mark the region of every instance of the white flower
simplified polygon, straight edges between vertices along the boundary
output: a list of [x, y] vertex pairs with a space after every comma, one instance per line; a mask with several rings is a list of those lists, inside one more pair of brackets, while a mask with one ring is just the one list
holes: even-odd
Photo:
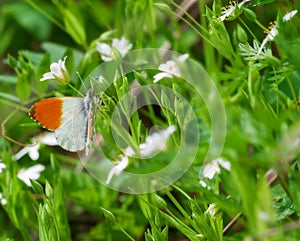
[[118, 175], [127, 167], [128, 163], [128, 156], [124, 155], [119, 163], [111, 169], [108, 175], [107, 179], [105, 183], [108, 184], [109, 184], [111, 180], [114, 175]]
[[220, 212], [221, 211], [220, 208], [216, 205], [218, 204], [213, 203], [211, 204], [209, 204], [208, 208], [205, 212], [205, 214], [209, 214], [212, 218], [216, 218]]
[[37, 144], [32, 146], [27, 146], [22, 149], [17, 153], [13, 156], [13, 160], [18, 160], [24, 156], [24, 155], [28, 154], [31, 160], [35, 161], [38, 160], [39, 156], [39, 154], [38, 150], [40, 146], [37, 142]]
[[155, 154], [159, 151], [163, 150], [167, 141], [170, 136], [176, 129], [176, 127], [174, 126], [170, 126], [166, 129], [162, 130], [158, 132], [153, 133], [147, 137], [144, 143], [140, 144], [139, 149], [140, 147], [140, 156], [143, 157], [149, 157]]
[[237, 4], [235, 1], [234, 2], [233, 0], [231, 5], [227, 7], [223, 7], [223, 10], [221, 16], [218, 18], [222, 21], [223, 21], [227, 18], [231, 16], [235, 17], [236, 11], [237, 10], [241, 9], [241, 8], [245, 3], [251, 1], [249, 0], [245, 0]]
[[105, 78], [104, 77], [100, 75], [100, 76], [96, 78], [96, 82], [100, 83], [104, 83], [105, 82]]
[[[274, 40], [274, 39], [278, 34], [278, 28], [277, 24], [273, 24], [271, 27], [271, 29], [268, 33], [264, 40], [263, 40], [261, 45], [258, 51], [257, 55], [259, 55], [262, 51], [267, 42]], [[297, 15], [297, 10], [292, 10], [294, 11], [289, 12], [283, 16], [283, 22], [291, 20], [295, 15], [296, 13]]]
[[31, 184], [30, 179], [32, 180], [36, 180], [40, 177], [40, 173], [45, 170], [45, 166], [41, 165], [42, 164], [39, 164], [35, 165], [26, 169], [23, 169], [23, 168], [18, 172], [17, 177], [24, 182], [27, 186], [31, 187]]
[[[175, 61], [171, 60], [167, 61], [167, 62], [160, 65], [159, 65], [158, 69], [163, 72], [161, 72], [159, 73], [154, 76], [154, 83], [158, 82], [159, 81], [164, 78], [171, 78], [174, 76], [180, 77], [181, 75], [180, 71]], [[178, 57], [177, 61], [181, 63], [185, 62], [189, 56], [188, 54], [185, 54]]]
[[1, 159], [0, 160], [0, 172], [1, 174], [6, 167], [6, 164], [3, 163]]
[[208, 190], [212, 189], [209, 187], [211, 186], [208, 186], [206, 182], [204, 180], [200, 180], [199, 183], [202, 187], [207, 189]]
[[258, 217], [263, 221], [266, 222], [270, 221], [270, 219], [269, 215], [265, 212], [260, 210], [258, 213]]
[[112, 47], [113, 47], [120, 53], [122, 57], [126, 57], [125, 56], [130, 49], [132, 48], [132, 44], [123, 36], [120, 40], [115, 38], [112, 41]]
[[97, 44], [96, 48], [98, 52], [99, 52], [103, 61], [108, 62], [113, 60], [114, 56], [114, 49], [118, 51], [122, 57], [126, 57], [125, 56], [130, 49], [132, 48], [132, 45], [124, 36], [120, 39], [113, 38], [112, 43], [112, 47], [109, 45], [105, 43], [95, 43]]
[[96, 48], [97, 50], [100, 54], [103, 61], [108, 62], [112, 60], [113, 59], [112, 55], [113, 57], [113, 50], [108, 44], [104, 43], [97, 43], [97, 47]]
[[[163, 150], [168, 139], [171, 134], [176, 130], [176, 126], [169, 126], [169, 127], [158, 132], [155, 132], [150, 135], [146, 138], [145, 142], [140, 144], [139, 147], [139, 157], [144, 158], [146, 158], [152, 156], [158, 152]], [[129, 146], [124, 151], [124, 155], [134, 157], [136, 154], [133, 149]]]
[[182, 63], [186, 61], [188, 59], [189, 55], [190, 54], [184, 54], [180, 56], [179, 56], [177, 60], [178, 60], [178, 62]]
[[133, 147], [128, 146], [124, 151], [124, 155], [132, 157], [136, 154], [135, 153], [132, 148]]
[[38, 136], [38, 142], [39, 142], [46, 145], [51, 146], [57, 146], [58, 144], [57, 140], [55, 136], [54, 132], [46, 132], [42, 133], [42, 134]]
[[169, 78], [172, 78], [172, 75], [180, 76], [180, 72], [177, 65], [173, 60], [170, 60], [166, 62], [167, 63], [161, 64], [158, 68], [158, 69], [164, 72], [168, 75], [169, 75]]
[[5, 206], [7, 204], [7, 200], [4, 198], [2, 193], [0, 193], [0, 201], [3, 206]]
[[40, 79], [40, 81], [51, 80], [57, 80], [58, 84], [64, 85], [68, 83], [69, 83], [69, 74], [66, 68], [65, 64], [67, 56], [65, 56], [63, 61], [59, 59], [58, 62], [59, 63], [52, 63], [50, 66], [50, 72], [43, 74], [43, 78]]
[[229, 171], [230, 171], [231, 167], [231, 166], [230, 162], [227, 161], [222, 158], [217, 158], [204, 166], [203, 173], [203, 177], [210, 179], [212, 179], [216, 173], [221, 173], [220, 166]]
[[[159, 132], [154, 133], [150, 135], [146, 138], [146, 141], [139, 146], [140, 157], [149, 157], [158, 152], [159, 151], [163, 150], [168, 139], [171, 134], [176, 130], [175, 126], [169, 126], [169, 127]], [[127, 167], [128, 163], [128, 157], [131, 156], [131, 157], [135, 156], [135, 153], [131, 147], [129, 145], [124, 151], [124, 155], [122, 155], [121, 161], [115, 166], [111, 169], [108, 175], [106, 182], [106, 184], [109, 184], [111, 180], [114, 175], [118, 175]]]
[[35, 161], [38, 160], [39, 156], [39, 151], [40, 145], [39, 143], [45, 144], [50, 146], [54, 146], [58, 145], [54, 132], [47, 132], [40, 134], [37, 138], [37, 144], [31, 146], [27, 146], [22, 149], [17, 153], [13, 156], [13, 160], [17, 160], [21, 159], [24, 155], [28, 154], [31, 160]]

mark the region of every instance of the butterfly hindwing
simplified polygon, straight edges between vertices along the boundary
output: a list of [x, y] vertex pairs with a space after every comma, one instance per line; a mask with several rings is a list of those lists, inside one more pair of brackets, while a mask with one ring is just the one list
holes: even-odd
[[62, 111], [62, 118], [60, 127], [55, 130], [55, 135], [59, 145], [65, 149], [69, 151], [79, 151], [85, 149], [86, 137], [86, 133], [87, 131], [86, 124], [88, 120], [88, 117], [86, 113], [87, 110], [83, 106], [84, 100], [83, 98], [65, 98], [63, 102]]

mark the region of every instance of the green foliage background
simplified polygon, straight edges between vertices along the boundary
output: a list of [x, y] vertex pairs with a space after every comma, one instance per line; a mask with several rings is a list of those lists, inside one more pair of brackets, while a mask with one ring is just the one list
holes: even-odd
[[[83, 79], [87, 78], [94, 67], [102, 62], [95, 48], [97, 42], [110, 42], [113, 37], [125, 36], [134, 45], [134, 49], [147, 48], [159, 48], [168, 40], [172, 50], [182, 53], [189, 53], [191, 58], [202, 64], [215, 83], [222, 97], [227, 117], [227, 135], [222, 157], [231, 162], [231, 171], [223, 170], [211, 180], [206, 180], [212, 189], [206, 189], [199, 184], [199, 175], [203, 170], [203, 162], [210, 136], [210, 117], [201, 100], [194, 98], [192, 88], [180, 82], [167, 79], [161, 83], [183, 93], [193, 104], [201, 124], [201, 143], [194, 163], [185, 176], [171, 186], [158, 192], [140, 195], [131, 195], [117, 192], [103, 186], [82, 169], [78, 158], [57, 148], [41, 145], [39, 162], [47, 167], [40, 179], [32, 182], [32, 188], [27, 186], [16, 177], [19, 169], [37, 164], [27, 156], [14, 162], [12, 156], [22, 148], [4, 138], [0, 138], [0, 157], [7, 166], [0, 175], [0, 191], [7, 200], [7, 204], [0, 207], [0, 240], [9, 240], [182, 240], [300, 240], [299, 221], [300, 208], [299, 143], [300, 125], [299, 121], [300, 75], [300, 24], [299, 11], [291, 21], [283, 21], [282, 17], [288, 12], [299, 8], [298, 1], [254, 0], [247, 2], [231, 16], [222, 22], [218, 18], [227, 2], [218, 0], [213, 2], [198, 0], [191, 8], [185, 7], [184, 2], [141, 0], [95, 1], [91, 0], [75, 1], [57, 1], [26, 0], [22, 1], [0, 1], [0, 52], [2, 61], [0, 65], [0, 118], [1, 122], [14, 111], [14, 115], [5, 124], [6, 135], [21, 142], [28, 143], [42, 130], [27, 115], [28, 109], [32, 103], [46, 97], [76, 95], [73, 89], [50, 82], [40, 82], [43, 73], [49, 72], [50, 64], [68, 55], [67, 66], [73, 86], [79, 89], [81, 83], [75, 72], [79, 72]], [[262, 54], [257, 55], [259, 47], [266, 35], [265, 28], [276, 19], [279, 33], [273, 41], [267, 43]], [[108, 100], [112, 92], [119, 98], [131, 87], [132, 79], [128, 75], [119, 89], [114, 87], [106, 94], [108, 101], [104, 105], [109, 110], [116, 103]], [[143, 141], [147, 132], [146, 128], [142, 126], [136, 117], [131, 124], [138, 129], [135, 138], [138, 143]], [[144, 78], [136, 72], [139, 83], [152, 83], [153, 77]], [[103, 123], [110, 118], [110, 111], [103, 111]], [[104, 128], [102, 135], [109, 144], [110, 136]], [[274, 174], [275, 180], [266, 178], [266, 173], [271, 170]], [[236, 225], [231, 225], [226, 229], [236, 215], [240, 216]], [[107, 148], [115, 154], [118, 150], [113, 144]], [[162, 121], [149, 113], [152, 122]], [[169, 145], [165, 155], [173, 155], [172, 151]]]

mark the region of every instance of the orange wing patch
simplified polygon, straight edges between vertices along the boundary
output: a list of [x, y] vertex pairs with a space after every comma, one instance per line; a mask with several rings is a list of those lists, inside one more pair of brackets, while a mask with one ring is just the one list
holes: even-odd
[[46, 128], [50, 130], [56, 130], [61, 124], [62, 110], [63, 104], [63, 100], [59, 98], [49, 98], [40, 101], [34, 104], [30, 109], [29, 114], [31, 118], [32, 118], [45, 128]]

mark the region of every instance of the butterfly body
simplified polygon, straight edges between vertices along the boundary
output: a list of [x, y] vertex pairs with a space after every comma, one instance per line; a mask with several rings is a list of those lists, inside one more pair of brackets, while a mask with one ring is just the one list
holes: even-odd
[[59, 145], [66, 150], [74, 152], [86, 149], [86, 153], [88, 153], [90, 144], [92, 142], [95, 131], [95, 118], [97, 107], [100, 102], [100, 98], [90, 89], [85, 98], [77, 97], [55, 97], [42, 100], [36, 103], [30, 108], [29, 115], [42, 126], [54, 132]]

